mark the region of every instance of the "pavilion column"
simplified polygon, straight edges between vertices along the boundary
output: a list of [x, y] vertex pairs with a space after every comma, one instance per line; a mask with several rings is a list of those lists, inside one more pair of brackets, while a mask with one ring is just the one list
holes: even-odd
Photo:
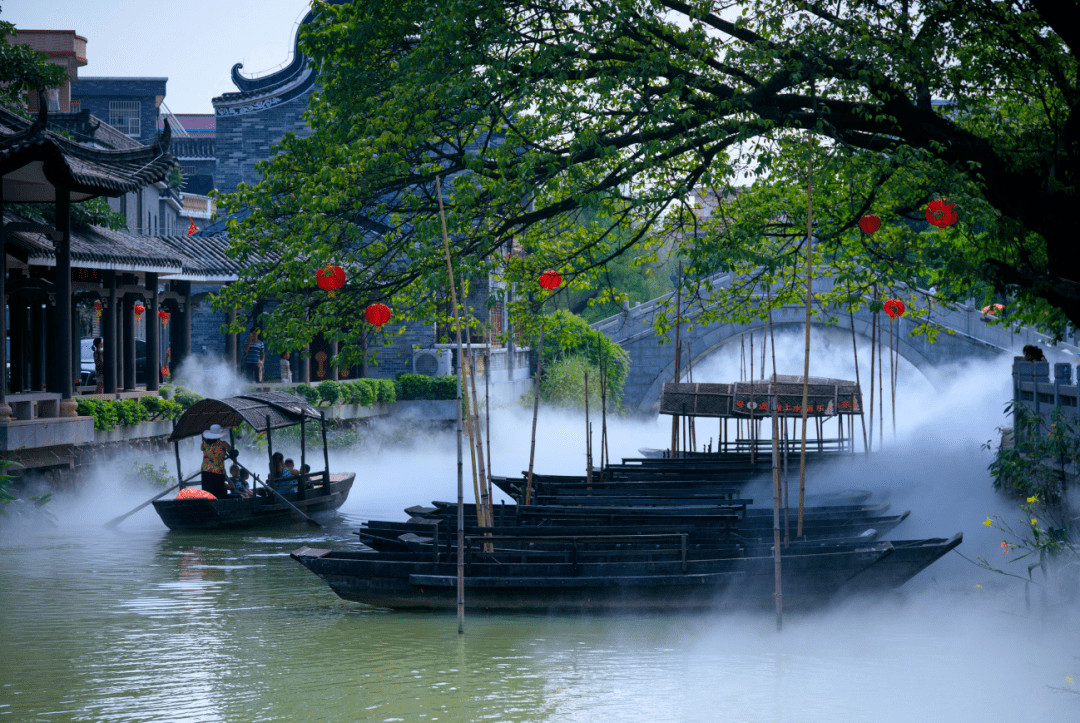
[[116, 272], [110, 270], [105, 272], [105, 291], [107, 295], [104, 301], [105, 308], [102, 315], [103, 358], [104, 368], [104, 393], [109, 394], [115, 394], [117, 383], [117, 359], [118, 355], [117, 342], [115, 309], [117, 301], [116, 294]]
[[7, 320], [7, 302], [6, 281], [7, 277], [6, 254], [6, 239], [4, 233], [4, 214], [3, 201], [0, 197], [0, 376], [0, 419], [0, 424], [12, 420], [12, 411], [6, 399], [8, 384], [8, 372], [7, 345], [6, 341], [8, 337]]
[[[47, 330], [57, 328], [48, 323], [53, 320], [39, 298], [30, 303], [30, 331], [31, 347], [30, 358], [31, 362], [30, 379], [30, 391], [35, 392], [48, 391], [54, 393], [63, 393], [55, 379], [60, 370], [55, 367], [47, 367], [45, 361], [47, 357], [49, 342], [54, 340], [55, 335], [48, 334]], [[53, 340], [46, 337], [53, 336]]]
[[157, 391], [160, 386], [160, 372], [159, 343], [158, 331], [160, 322], [158, 315], [159, 308], [157, 288], [158, 284], [157, 273], [146, 272], [146, 286], [148, 293], [148, 300], [144, 314], [146, 321], [146, 391]]
[[123, 310], [124, 297], [120, 289], [124, 284], [123, 275], [117, 275], [117, 291], [110, 307], [113, 315], [115, 339], [116, 358], [116, 392], [124, 391], [125, 368]]
[[56, 362], [59, 366], [61, 402], [60, 409], [60, 417], [77, 417], [77, 403], [72, 399], [73, 389], [73, 371], [71, 367], [72, 352], [71, 348], [72, 328], [72, 319], [69, 311], [72, 299], [70, 234], [70, 193], [65, 190], [56, 190], [56, 224], [59, 234], [55, 244], [56, 252], [55, 289], [56, 297], [58, 349]]
[[[232, 373], [236, 373], [238, 365], [237, 350], [237, 333], [230, 332], [225, 335], [225, 362]], [[230, 326], [236, 323], [237, 314], [235, 309], [228, 309], [226, 317], [226, 321]]]
[[122, 315], [123, 341], [123, 386], [126, 391], [136, 391], [136, 350], [134, 309], [135, 299], [133, 294], [128, 293], [122, 297], [120, 311]]
[[78, 311], [78, 305], [76, 300], [73, 295], [69, 309], [72, 321], [71, 337], [72, 341], [71, 357], [72, 361], [72, 374], [74, 387], [78, 387], [81, 382], [82, 371], [81, 348], [81, 326]]
[[10, 340], [11, 354], [10, 367], [11, 371], [10, 386], [12, 393], [22, 392], [25, 388], [25, 357], [24, 353], [25, 341], [25, 320], [26, 312], [22, 294], [16, 294], [9, 300], [10, 318]]
[[56, 335], [49, 332], [57, 328], [57, 319], [59, 312], [55, 304], [46, 304], [41, 310], [40, 318], [41, 330], [39, 335], [40, 357], [39, 355], [42, 378], [42, 385], [46, 391], [50, 391], [55, 394], [64, 393], [60, 384], [60, 364], [49, 364], [49, 359], [56, 359], [57, 350]]
[[339, 380], [339, 374], [338, 363], [336, 358], [338, 353], [338, 343], [335, 339], [328, 342], [330, 361], [329, 359], [328, 379], [335, 381]]
[[359, 378], [367, 378], [369, 373], [368, 370], [368, 334], [366, 330], [361, 333], [360, 341], [361, 343], [361, 361], [359, 367]]
[[299, 360], [298, 377], [296, 381], [299, 383], [310, 384], [311, 380], [310, 364], [311, 352], [310, 345], [305, 345], [301, 350], [299, 354]]

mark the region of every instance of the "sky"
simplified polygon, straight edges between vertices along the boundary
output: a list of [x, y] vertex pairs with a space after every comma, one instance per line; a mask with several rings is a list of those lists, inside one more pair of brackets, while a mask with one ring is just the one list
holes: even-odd
[[232, 65], [243, 62], [245, 76], [260, 75], [290, 61], [297, 23], [304, 17], [311, 0], [186, 0], [180, 3], [148, 2], [144, 0], [0, 0], [0, 19], [15, 24], [17, 29], [49, 29], [72, 30], [87, 40], [87, 65], [79, 70], [80, 77], [107, 76], [168, 77], [166, 104], [173, 113], [213, 113], [211, 98], [236, 90], [229, 77]]

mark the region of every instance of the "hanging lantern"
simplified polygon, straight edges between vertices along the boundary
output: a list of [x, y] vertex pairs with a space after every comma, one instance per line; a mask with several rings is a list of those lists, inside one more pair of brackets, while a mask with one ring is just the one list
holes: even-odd
[[386, 305], [382, 303], [375, 303], [367, 307], [365, 311], [365, 318], [368, 323], [379, 328], [389, 322], [392, 316], [391, 309]]
[[957, 220], [957, 215], [954, 209], [956, 204], [949, 203], [946, 199], [936, 199], [927, 205], [925, 214], [927, 222], [938, 228], [943, 229], [954, 224]]
[[145, 311], [145, 307], [141, 304], [136, 303], [134, 307], [134, 311], [136, 322], [141, 321], [142, 316]]
[[94, 316], [96, 320], [100, 320], [103, 310], [103, 303], [99, 300], [95, 302], [93, 308], [94, 312]]
[[160, 319], [163, 327], [167, 327], [168, 322], [171, 315], [167, 310], [163, 309], [157, 313]]
[[552, 291], [558, 288], [561, 284], [561, 275], [551, 269], [542, 273], [539, 278], [539, 283], [542, 288], [549, 291]]
[[898, 299], [890, 299], [884, 302], [883, 308], [885, 312], [891, 319], [902, 317], [906, 310], [904, 303]]
[[880, 229], [881, 223], [880, 219], [877, 215], [869, 214], [860, 218], [858, 224], [863, 233], [871, 235]]
[[337, 289], [341, 288], [345, 283], [346, 279], [346, 275], [343, 269], [339, 266], [328, 263], [325, 267], [319, 269], [316, 273], [316, 278], [318, 286], [327, 291], [330, 298], [333, 298]]

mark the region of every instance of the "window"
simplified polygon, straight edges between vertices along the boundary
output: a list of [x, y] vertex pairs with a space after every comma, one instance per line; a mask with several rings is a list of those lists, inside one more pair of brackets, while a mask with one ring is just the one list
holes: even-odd
[[81, 112], [81, 101], [76, 100], [72, 100], [69, 104], [69, 111], [72, 113], [77, 113]]
[[137, 101], [110, 101], [109, 106], [109, 124], [116, 128], [124, 134], [136, 137], [141, 134], [140, 112], [141, 108], [141, 103]]

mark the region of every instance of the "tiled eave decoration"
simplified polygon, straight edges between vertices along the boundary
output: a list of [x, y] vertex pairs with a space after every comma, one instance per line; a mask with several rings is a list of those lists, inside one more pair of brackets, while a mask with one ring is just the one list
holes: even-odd
[[32, 122], [0, 107], [0, 175], [4, 176], [4, 199], [8, 202], [54, 202], [56, 189], [69, 190], [73, 202], [100, 196], [116, 197], [165, 179], [178, 163], [169, 152], [170, 131], [168, 127], [158, 142], [151, 146], [114, 150], [90, 147], [73, 141], [47, 129], [47, 113], [44, 106], [37, 119]]

